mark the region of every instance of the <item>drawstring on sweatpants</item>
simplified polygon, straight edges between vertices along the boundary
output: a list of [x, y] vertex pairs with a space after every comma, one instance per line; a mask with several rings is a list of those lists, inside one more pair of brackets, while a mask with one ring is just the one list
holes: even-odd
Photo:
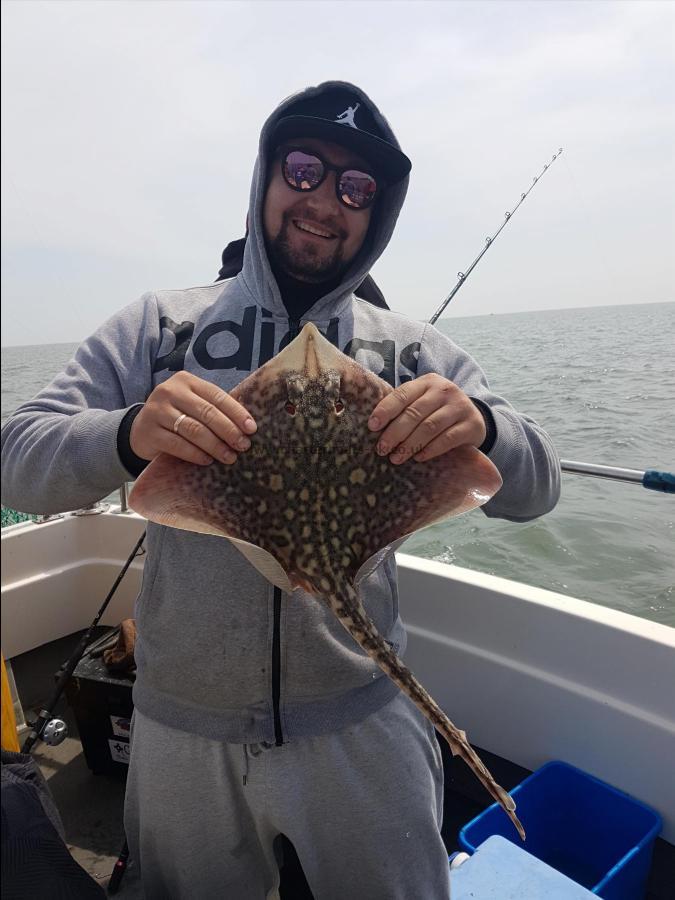
[[244, 755], [245, 767], [245, 771], [243, 777], [243, 785], [246, 786], [249, 772], [249, 765], [250, 757], [256, 758], [261, 755], [261, 753], [272, 748], [275, 744], [268, 742], [257, 742], [259, 743], [247, 744], [242, 745]]

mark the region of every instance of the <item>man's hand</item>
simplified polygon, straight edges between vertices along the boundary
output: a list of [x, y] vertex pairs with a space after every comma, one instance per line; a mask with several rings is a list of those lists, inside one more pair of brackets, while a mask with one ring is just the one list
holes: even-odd
[[255, 433], [257, 426], [247, 410], [222, 389], [190, 373], [182, 371], [175, 374], [154, 389], [133, 422], [129, 439], [132, 451], [142, 459], [151, 460], [163, 452], [193, 463], [206, 465], [217, 459], [227, 464], [233, 463], [237, 458], [237, 451], [247, 450], [251, 443], [246, 434]]
[[486, 437], [486, 429], [483, 417], [469, 397], [451, 381], [437, 374], [429, 373], [400, 386], [380, 401], [373, 411], [368, 423], [371, 430], [376, 431], [383, 429], [377, 444], [377, 452], [381, 455], [390, 455], [391, 462], [398, 465], [412, 457], [417, 461], [425, 461], [439, 456], [460, 445], [469, 445], [480, 447]]

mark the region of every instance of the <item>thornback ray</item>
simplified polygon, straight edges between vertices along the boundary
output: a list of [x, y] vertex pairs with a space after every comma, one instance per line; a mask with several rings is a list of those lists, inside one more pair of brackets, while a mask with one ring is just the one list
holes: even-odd
[[149, 520], [164, 525], [228, 538], [268, 580], [289, 594], [298, 587], [325, 604], [378, 666], [399, 686], [446, 739], [453, 753], [462, 757], [496, 801], [500, 803], [524, 840], [524, 829], [515, 815], [515, 803], [507, 792], [497, 784], [465, 738], [378, 632], [359, 599], [358, 583], [412, 532], [484, 504], [503, 484], [497, 468], [474, 447], [462, 446], [426, 462], [408, 461], [397, 466], [374, 451], [379, 435], [368, 428], [368, 420], [377, 403], [394, 389], [336, 348], [309, 322], [289, 345], [230, 392], [252, 415], [258, 426], [249, 448], [230, 466], [217, 461], [203, 467], [161, 453], [136, 480], [129, 499], [130, 507]]

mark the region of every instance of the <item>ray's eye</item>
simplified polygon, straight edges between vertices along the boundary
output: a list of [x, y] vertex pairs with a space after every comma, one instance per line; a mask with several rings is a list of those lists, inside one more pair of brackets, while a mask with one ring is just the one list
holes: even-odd
[[288, 401], [287, 403], [286, 401], [284, 408], [287, 413], [292, 416], [296, 415], [296, 407], [292, 402]]
[[336, 399], [334, 406], [335, 410], [337, 413], [341, 413], [344, 409], [344, 404], [342, 400], [338, 399], [337, 401]]

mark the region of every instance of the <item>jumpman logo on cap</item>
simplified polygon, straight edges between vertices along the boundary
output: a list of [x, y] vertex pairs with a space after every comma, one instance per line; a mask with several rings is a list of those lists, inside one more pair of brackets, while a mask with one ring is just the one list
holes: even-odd
[[338, 115], [335, 121], [341, 124], [345, 124], [354, 128], [357, 128], [354, 118], [355, 114], [361, 104], [357, 102], [355, 106], [350, 106], [343, 112]]

